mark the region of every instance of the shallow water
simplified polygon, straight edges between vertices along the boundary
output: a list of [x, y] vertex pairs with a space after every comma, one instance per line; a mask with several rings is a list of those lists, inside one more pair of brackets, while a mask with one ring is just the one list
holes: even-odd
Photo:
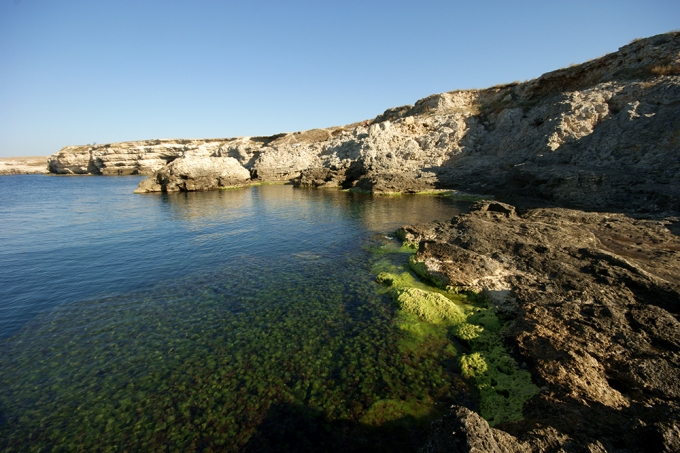
[[397, 350], [391, 303], [374, 282], [376, 269], [403, 264], [405, 258], [384, 235], [404, 224], [449, 219], [467, 206], [432, 196], [383, 197], [329, 190], [295, 189], [290, 186], [263, 186], [211, 192], [162, 195], [132, 195], [139, 177], [52, 177], [32, 175], [0, 177], [0, 416], [0, 446], [11, 452], [60, 448], [77, 451], [107, 450], [172, 451], [370, 451], [415, 449], [437, 404], [457, 397], [446, 362], [436, 351], [409, 354]]

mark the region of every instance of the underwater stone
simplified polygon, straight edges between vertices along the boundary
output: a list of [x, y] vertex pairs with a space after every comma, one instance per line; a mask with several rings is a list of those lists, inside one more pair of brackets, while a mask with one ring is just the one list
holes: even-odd
[[395, 291], [395, 300], [397, 305], [400, 309], [414, 314], [426, 321], [433, 323], [445, 323], [455, 324], [464, 322], [466, 317], [463, 311], [463, 309], [441, 294], [426, 291], [415, 288], [402, 288]]

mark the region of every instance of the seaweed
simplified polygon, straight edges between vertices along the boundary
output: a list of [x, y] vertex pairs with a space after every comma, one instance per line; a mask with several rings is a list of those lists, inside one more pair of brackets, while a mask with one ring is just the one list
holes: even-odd
[[[519, 369], [515, 361], [507, 352], [500, 339], [503, 324], [482, 295], [471, 292], [446, 292], [440, 287], [426, 287], [408, 272], [398, 273], [381, 272], [375, 280], [389, 287], [389, 292], [398, 310], [396, 325], [403, 335], [399, 345], [402, 350], [418, 350], [434, 339], [453, 356], [458, 356], [459, 371], [463, 377], [474, 383], [480, 394], [480, 415], [493, 426], [502, 422], [522, 420], [522, 407], [526, 401], [538, 392], [538, 388], [532, 383], [530, 373]], [[417, 275], [430, 281], [439, 281], [428, 274], [424, 265], [411, 256], [408, 267]], [[456, 350], [452, 343], [446, 344], [447, 336], [455, 337], [466, 350]]]

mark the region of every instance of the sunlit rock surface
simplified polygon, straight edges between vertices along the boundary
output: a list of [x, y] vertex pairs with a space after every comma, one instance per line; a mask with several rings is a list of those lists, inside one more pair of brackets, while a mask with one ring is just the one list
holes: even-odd
[[0, 158], [0, 175], [27, 174], [39, 174], [48, 173], [47, 164], [46, 166], [47, 156], [27, 156], [25, 157], [16, 157]]
[[113, 144], [66, 147], [50, 158], [50, 171], [55, 173], [92, 174], [153, 174], [172, 161], [192, 156], [236, 158], [250, 173], [251, 181], [292, 181], [301, 186], [340, 186], [378, 192], [409, 192], [440, 188], [448, 188], [520, 198], [538, 199], [576, 208], [606, 208], [648, 211], [678, 210], [680, 201], [680, 156], [677, 132], [680, 128], [680, 33], [675, 32], [634, 41], [616, 52], [585, 63], [554, 71], [529, 81], [506, 84], [480, 90], [455, 91], [433, 95], [408, 106], [392, 108], [373, 119], [343, 126], [262, 137], [204, 140], [154, 140]]
[[208, 190], [241, 185], [249, 182], [250, 174], [237, 160], [231, 157], [201, 157], [192, 156], [174, 161], [157, 172], [153, 177], [143, 181], [135, 192], [140, 193], [165, 191], [166, 192]]

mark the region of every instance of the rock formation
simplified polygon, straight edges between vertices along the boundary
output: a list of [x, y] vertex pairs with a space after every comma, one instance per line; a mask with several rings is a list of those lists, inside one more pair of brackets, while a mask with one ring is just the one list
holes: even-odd
[[454, 406], [449, 414], [433, 423], [432, 435], [426, 445], [421, 449], [421, 453], [448, 453], [452, 452], [487, 453], [523, 453], [532, 451], [528, 446], [520, 442], [513, 436], [503, 431], [491, 428], [487, 422], [476, 413], [464, 407]]
[[[478, 446], [455, 451], [597, 451], [619, 452], [638, 451], [671, 452], [680, 450], [680, 254], [680, 238], [668, 229], [678, 227], [678, 217], [662, 221], [636, 220], [621, 214], [583, 212], [559, 208], [530, 210], [518, 215], [512, 206], [487, 201], [447, 223], [405, 227], [405, 240], [421, 243], [415, 259], [439, 285], [481, 291], [489, 297], [497, 312], [509, 323], [503, 340], [519, 363], [524, 363], [541, 391], [524, 405], [524, 421], [500, 424], [495, 426], [522, 441], [513, 443], [475, 421], [476, 428], [464, 436], [469, 445], [488, 445], [488, 450]], [[436, 433], [430, 445], [459, 445], [465, 429], [453, 428], [460, 435], [449, 438]], [[464, 424], [459, 413], [443, 424]], [[491, 445], [504, 439], [512, 448], [505, 449]], [[445, 451], [434, 446], [425, 451]]]
[[47, 162], [47, 156], [32, 156], [30, 157], [18, 157], [0, 158], [0, 175], [31, 174], [41, 174], [48, 173]]
[[80, 174], [111, 175], [151, 175], [176, 159], [188, 154], [200, 157], [212, 156], [227, 140], [214, 139], [208, 140], [150, 140], [104, 144], [99, 145], [67, 146], [48, 158], [48, 165], [50, 173], [75, 175]]
[[[57, 173], [130, 174], [153, 174], [175, 159], [195, 157], [235, 158], [250, 173], [251, 181], [292, 181], [301, 186], [338, 186], [378, 192], [416, 192], [440, 187], [490, 194], [513, 201], [524, 198], [578, 208], [658, 212], [680, 209], [680, 148], [677, 132], [680, 128], [680, 33], [674, 32], [632, 42], [619, 51], [585, 63], [548, 73], [534, 80], [501, 85], [482, 90], [456, 91], [429, 96], [412, 106], [392, 108], [372, 120], [344, 126], [264, 137], [247, 137], [219, 140], [160, 140], [65, 148], [50, 158], [50, 171]], [[173, 190], [182, 186], [171, 182], [167, 185], [146, 183], [140, 190]], [[218, 181], [201, 187], [219, 187]]]
[[231, 157], [202, 157], [189, 156], [176, 160], [162, 168], [151, 178], [141, 182], [138, 189], [134, 192], [140, 193], [166, 191], [189, 191], [208, 190], [245, 184], [250, 181], [250, 172], [240, 165], [238, 161]]

